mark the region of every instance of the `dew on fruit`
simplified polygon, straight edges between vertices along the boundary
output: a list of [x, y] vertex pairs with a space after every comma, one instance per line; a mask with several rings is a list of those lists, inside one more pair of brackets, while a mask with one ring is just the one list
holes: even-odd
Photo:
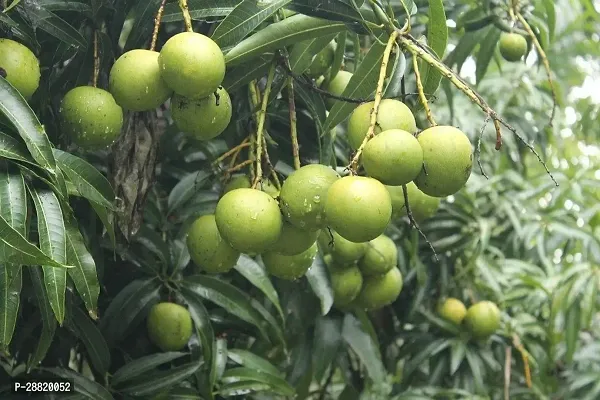
[[320, 195], [315, 195], [313, 198], [314, 203], [318, 203], [316, 204], [320, 203], [321, 199]]

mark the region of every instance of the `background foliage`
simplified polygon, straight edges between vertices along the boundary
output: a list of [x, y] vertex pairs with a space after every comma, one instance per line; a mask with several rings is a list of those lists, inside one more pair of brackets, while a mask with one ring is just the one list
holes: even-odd
[[[0, 34], [27, 44], [42, 61], [42, 84], [28, 105], [4, 79], [0, 79], [0, 230], [2, 253], [0, 268], [0, 384], [13, 377], [57, 375], [75, 380], [77, 393], [72, 398], [147, 398], [167, 390], [166, 398], [211, 399], [238, 395], [259, 399], [293, 398], [498, 399], [506, 395], [516, 399], [596, 399], [600, 397], [600, 320], [597, 311], [600, 276], [599, 185], [597, 141], [600, 7], [593, 0], [530, 0], [527, 17], [550, 60], [559, 108], [553, 127], [547, 124], [552, 105], [547, 76], [534, 49], [523, 63], [504, 63], [495, 47], [501, 31], [507, 27], [497, 0], [382, 1], [401, 26], [410, 13], [413, 37], [423, 36], [448, 66], [458, 72], [543, 155], [560, 186], [555, 185], [529, 150], [506, 131], [502, 151], [495, 151], [493, 126], [481, 130], [486, 116], [436, 72], [423, 65], [423, 79], [437, 122], [459, 126], [475, 142], [482, 131], [481, 161], [489, 180], [476, 168], [465, 190], [444, 200], [437, 215], [421, 225], [440, 257], [437, 263], [429, 247], [403, 219], [396, 222], [387, 233], [397, 242], [404, 287], [398, 301], [378, 312], [343, 313], [333, 308], [330, 284], [320, 256], [304, 279], [289, 283], [268, 277], [260, 264], [245, 255], [231, 273], [215, 277], [196, 272], [185, 247], [185, 230], [198, 216], [213, 212], [223, 183], [223, 174], [213, 161], [245, 138], [253, 128], [246, 84], [255, 78], [264, 82], [274, 51], [294, 44], [289, 60], [293, 72], [303, 71], [314, 54], [334, 38], [347, 45], [334, 61], [333, 72], [342, 64], [355, 75], [345, 96], [366, 99], [373, 93], [384, 46], [379, 43], [379, 22], [368, 1], [250, 0], [189, 0], [195, 31], [210, 35], [225, 51], [229, 69], [224, 84], [234, 100], [234, 118], [225, 134], [207, 143], [191, 143], [171, 124], [168, 108], [129, 117], [125, 137], [142, 136], [148, 140], [118, 143], [139, 151], [123, 165], [124, 151], [83, 153], [62, 136], [56, 117], [62, 95], [75, 86], [89, 84], [93, 70], [93, 31], [99, 30], [100, 86], [106, 88], [111, 64], [123, 51], [148, 46], [160, 0], [93, 1], [4, 0]], [[338, 100], [327, 115], [323, 96], [297, 81], [296, 94], [302, 163], [319, 162], [344, 168], [351, 153], [344, 139], [344, 120], [354, 106]], [[174, 299], [188, 305], [197, 329], [185, 353], [162, 353], [149, 342], [143, 322], [149, 308], [161, 299]], [[503, 311], [502, 330], [482, 344], [435, 316], [436, 302], [446, 295], [469, 303], [485, 299], [498, 303]], [[293, 171], [284, 69], [278, 67], [268, 111], [269, 157], [282, 177]], [[416, 92], [409, 53], [398, 57], [385, 96], [401, 96], [416, 113], [419, 127], [427, 126]], [[167, 1], [157, 46], [184, 27], [177, 2]], [[277, 23], [283, 8], [300, 13]], [[144, 164], [139, 176], [118, 174]], [[145, 199], [142, 182], [153, 184]], [[143, 219], [136, 218], [143, 204]]]

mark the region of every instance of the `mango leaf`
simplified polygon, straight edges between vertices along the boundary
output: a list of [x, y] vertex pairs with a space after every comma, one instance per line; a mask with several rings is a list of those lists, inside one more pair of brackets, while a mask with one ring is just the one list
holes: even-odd
[[71, 380], [74, 384], [74, 391], [85, 396], [85, 399], [96, 400], [114, 400], [114, 398], [106, 388], [100, 384], [72, 370], [64, 368], [43, 368], [43, 370], [50, 372], [57, 376]]
[[35, 367], [44, 359], [54, 337], [57, 324], [52, 310], [49, 304], [49, 299], [43, 280], [43, 272], [41, 267], [35, 266], [28, 268], [35, 294], [38, 306], [42, 319], [42, 328], [40, 338], [34, 352], [31, 356], [28, 362], [28, 371]]
[[87, 42], [80, 32], [60, 17], [44, 8], [38, 6], [27, 0], [22, 6], [27, 15], [35, 26], [53, 36], [63, 42], [75, 47], [84, 49], [87, 48]]
[[333, 291], [330, 284], [325, 264], [321, 256], [317, 255], [314, 260], [312, 265], [309, 269], [306, 274], [307, 279], [315, 295], [319, 298], [321, 307], [321, 314], [326, 315], [330, 310], [333, 304]]
[[97, 327], [81, 309], [75, 305], [70, 308], [72, 314], [69, 319], [68, 326], [83, 343], [87, 352], [90, 361], [96, 372], [103, 376], [107, 373], [110, 366], [110, 351], [104, 338]]
[[242, 254], [234, 268], [251, 283], [265, 294], [265, 295], [275, 306], [283, 322], [284, 316], [281, 307], [278, 294], [273, 286], [268, 274], [264, 268], [252, 258], [244, 254]]
[[211, 176], [208, 172], [201, 170], [187, 175], [175, 185], [169, 194], [168, 201], [168, 213], [169, 215], [186, 203], [198, 192], [205, 186]]
[[135, 20], [124, 47], [124, 51], [128, 51], [143, 46], [146, 41], [151, 37], [154, 24], [154, 19], [162, 0], [138, 0], [133, 8], [131, 12], [131, 17]]
[[480, 45], [479, 51], [477, 55], [476, 68], [476, 83], [479, 84], [483, 78], [496, 51], [497, 43], [500, 37], [501, 31], [497, 29], [491, 29], [488, 33], [483, 40]]
[[[62, 263], [66, 263], [67, 256], [66, 243], [66, 231], [61, 207], [59, 201], [54, 192], [46, 190], [29, 189], [36, 209], [38, 225], [38, 233], [41, 251]], [[65, 297], [67, 273], [66, 269], [52, 266], [43, 265], [44, 277], [45, 286], [49, 297], [50, 304], [58, 322], [62, 325], [65, 315]]]
[[272, 16], [276, 11], [288, 4], [292, 0], [276, 0], [271, 2], [261, 3], [254, 0], [244, 0], [236, 6], [216, 28], [211, 37], [221, 48], [233, 46], [237, 44], [268, 18]]
[[330, 42], [334, 39], [336, 35], [332, 34], [303, 41], [294, 45], [289, 54], [290, 70], [295, 74], [300, 74], [306, 71], [310, 66], [313, 60], [313, 57], [324, 48]]
[[260, 312], [251, 305], [251, 298], [245, 293], [236, 287], [215, 277], [204, 275], [194, 275], [189, 277], [182, 283], [182, 287], [186, 288], [203, 298], [218, 305], [239, 318], [257, 327], [264, 337], [268, 338], [265, 325], [265, 321]]
[[34, 160], [53, 175], [55, 174], [56, 164], [52, 151], [52, 147], [44, 129], [37, 117], [26, 101], [16, 89], [5, 79], [0, 76], [0, 112], [5, 115], [8, 119], [15, 127], [25, 143]]
[[[375, 41], [369, 51], [354, 72], [346, 88], [342, 94], [343, 97], [365, 99], [371, 98], [376, 88], [385, 46]], [[335, 101], [323, 125], [323, 131], [327, 132], [347, 118], [352, 112], [358, 104], [339, 101]], [[383, 36], [378, 37], [381, 40]]]
[[337, 355], [338, 350], [342, 343], [342, 338], [341, 334], [342, 328], [342, 321], [338, 318], [325, 318], [321, 317], [316, 320], [314, 333], [313, 348], [313, 353], [312, 357], [313, 361], [314, 375], [317, 381], [321, 382], [333, 361]]
[[375, 383], [383, 383], [386, 377], [386, 372], [381, 359], [378, 357], [379, 351], [369, 334], [362, 330], [360, 322], [351, 314], [346, 314], [343, 321], [342, 336], [344, 340], [356, 354], [366, 369], [369, 376]]
[[100, 219], [108, 235], [112, 245], [114, 248], [116, 245], [116, 238], [114, 225], [113, 221], [112, 216], [107, 208], [100, 205], [94, 202], [90, 202], [90, 204]]
[[14, 160], [30, 164], [33, 164], [34, 162], [31, 158], [26, 147], [20, 142], [16, 139], [11, 136], [4, 133], [0, 132], [0, 157]]
[[135, 396], [146, 396], [150, 394], [155, 394], [163, 389], [170, 387], [185, 380], [196, 372], [201, 365], [197, 362], [193, 362], [182, 365], [163, 371], [148, 373], [136, 382], [132, 381], [129, 385], [123, 387], [120, 391]]
[[260, 371], [266, 374], [270, 374], [274, 376], [281, 377], [284, 375], [280, 370], [269, 361], [249, 351], [241, 349], [228, 349], [228, 354], [229, 359], [238, 364], [248, 368]]
[[252, 380], [247, 381], [233, 382], [228, 384], [224, 384], [220, 386], [217, 393], [222, 397], [237, 397], [241, 395], [245, 395], [254, 392], [258, 392], [265, 391], [270, 389], [270, 385]]
[[237, 368], [232, 368], [225, 371], [221, 379], [224, 384], [245, 381], [253, 381], [267, 384], [270, 390], [283, 396], [294, 396], [295, 392], [294, 388], [289, 385], [283, 378], [262, 372], [262, 371], [244, 367], [235, 367]]
[[[0, 348], [5, 348], [10, 344], [14, 331], [20, 303], [20, 296], [22, 285], [22, 273], [21, 266], [1, 263], [0, 266]], [[5, 171], [0, 171], [0, 214], [5, 220], [9, 222], [12, 228], [24, 235], [26, 231], [27, 205], [27, 197], [25, 183], [22, 175], [17, 173], [12, 173], [7, 170]]]
[[181, 294], [185, 302], [186, 302], [200, 340], [204, 359], [204, 363], [208, 366], [212, 364], [213, 353], [216, 347], [215, 337], [208, 312], [203, 303], [203, 299], [194, 292], [183, 288]]
[[[192, 19], [197, 20], [202, 20], [213, 17], [221, 17], [226, 16], [234, 10], [234, 8], [243, 0], [188, 0], [188, 8]], [[175, 3], [166, 4], [162, 20], [163, 23], [181, 21], [183, 18], [179, 5], [175, 1]]]
[[181, 352], [165, 352], [161, 353], [153, 354], [136, 359], [126, 364], [117, 370], [112, 376], [111, 382], [113, 386], [128, 381], [154, 369], [159, 366], [175, 360], [187, 355], [187, 353]]
[[83, 2], [70, 0], [45, 0], [42, 5], [46, 10], [51, 11], [68, 11], [84, 13], [91, 13], [92, 9], [89, 5]]
[[159, 299], [160, 283], [154, 279], [134, 280], [119, 292], [106, 310], [102, 319], [99, 327], [109, 346], [113, 345], [116, 341], [124, 337], [129, 328], [145, 318], [147, 312]]
[[225, 370], [228, 358], [227, 356], [228, 352], [227, 344], [227, 340], [223, 338], [218, 338], [215, 342], [214, 355], [212, 361], [209, 377], [210, 386], [214, 387], [216, 382], [220, 379], [223, 374]]
[[355, 31], [359, 33], [369, 33], [371, 29], [377, 29], [377, 22], [374, 12], [364, 8], [359, 10], [353, 3], [357, 3], [352, 0], [335, 0], [331, 1], [313, 0], [295, 0], [287, 7], [290, 9], [306, 15], [326, 19], [333, 21], [340, 21], [345, 22]]
[[544, 7], [546, 8], [546, 13], [547, 17], [546, 21], [548, 28], [549, 41], [552, 41], [554, 37], [556, 25], [556, 19], [555, 0], [543, 0]]
[[335, 77], [340, 70], [343, 64], [346, 47], [346, 42], [347, 32], [343, 31], [338, 34], [336, 38], [336, 50], [334, 55], [334, 59], [330, 68], [328, 77], [326, 78], [330, 81]]
[[87, 248], [83, 237], [74, 221], [66, 225], [67, 244], [67, 262], [75, 267], [68, 269], [68, 273], [74, 283], [76, 288], [86, 307], [91, 318], [97, 319], [97, 303], [100, 290], [95, 261]]
[[[427, 30], [427, 42], [430, 49], [437, 55], [439, 59], [443, 59], [446, 49], [448, 41], [448, 30], [443, 0], [429, 0], [429, 8]], [[422, 60], [419, 65], [424, 94], [433, 94], [439, 86], [442, 77], [441, 73], [433, 68]]]
[[245, 63], [267, 52], [271, 52], [300, 41], [335, 33], [345, 30], [345, 25], [342, 23], [335, 23], [325, 20], [297, 14], [293, 16], [272, 24], [244, 40], [234, 47], [225, 55], [225, 59], [228, 66], [233, 66]]
[[255, 60], [250, 64], [242, 64], [228, 69], [224, 80], [222, 86], [230, 92], [232, 92], [254, 80], [266, 75], [270, 67], [272, 61], [273, 55], [272, 53], [266, 53]]
[[70, 182], [74, 184], [81, 196], [113, 211], [117, 209], [114, 204], [115, 198], [115, 194], [111, 185], [104, 175], [101, 174], [96, 168], [86, 161], [74, 155], [57, 149], [52, 150], [58, 166], [66, 175]]

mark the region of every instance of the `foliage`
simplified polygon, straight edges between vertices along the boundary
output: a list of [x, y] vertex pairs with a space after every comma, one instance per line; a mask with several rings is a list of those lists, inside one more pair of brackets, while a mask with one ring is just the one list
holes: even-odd
[[[213, 399], [235, 396], [259, 399], [451, 399], [498, 398], [541, 399], [563, 398], [592, 399], [600, 397], [598, 290], [600, 286], [600, 216], [599, 151], [595, 144], [599, 105], [591, 95], [580, 95], [589, 80], [597, 80], [599, 11], [592, 0], [522, 0], [524, 14], [551, 67], [552, 85], [532, 39], [524, 62], [510, 64], [502, 60], [496, 46], [501, 32], [513, 29], [507, 8], [511, 1], [359, 0], [188, 0], [195, 31], [210, 35], [223, 49], [227, 63], [225, 86], [232, 98], [235, 116], [224, 134], [209, 142], [193, 143], [172, 124], [168, 107], [130, 117], [124, 130], [153, 132], [149, 147], [158, 148], [157, 157], [135, 154], [131, 166], [147, 163], [132, 205], [120, 196], [131, 181], [115, 179], [122, 165], [112, 151], [82, 152], [62, 134], [57, 117], [61, 99], [70, 88], [92, 82], [95, 52], [100, 62], [98, 87], [107, 88], [109, 68], [123, 51], [149, 47], [159, 1], [76, 1], [18, 0], [1, 2], [0, 33], [28, 45], [41, 60], [43, 82], [29, 104], [6, 80], [0, 77], [0, 349], [0, 392], [9, 393], [8, 379], [57, 376], [74, 380], [78, 399], [146, 398], [167, 391], [166, 398]], [[294, 170], [288, 96], [294, 93], [301, 162], [330, 164], [342, 172], [352, 157], [344, 136], [345, 120], [356, 105], [342, 98], [371, 99], [374, 94], [388, 33], [384, 30], [387, 16], [400, 28], [410, 19], [412, 36], [424, 42], [447, 66], [463, 76], [498, 114], [516, 128], [524, 142], [504, 129], [502, 151], [492, 150], [497, 133], [484, 114], [440, 71], [421, 59], [419, 66], [424, 93], [437, 122], [460, 127], [477, 147], [482, 169], [475, 169], [466, 188], [444, 200], [437, 214], [419, 225], [431, 245], [404, 219], [394, 222], [387, 232], [397, 243], [404, 288], [394, 304], [374, 312], [344, 312], [332, 307], [333, 294], [322, 256], [317, 257], [306, 277], [290, 283], [268, 276], [260, 262], [244, 254], [231, 273], [215, 276], [196, 271], [185, 244], [187, 229], [197, 217], [213, 212], [231, 166], [219, 157], [256, 130], [249, 83], [264, 91], [273, 58], [288, 57], [275, 69], [265, 121], [269, 159], [281, 180]], [[184, 352], [161, 352], [149, 342], [144, 321], [151, 306], [166, 298], [188, 306], [196, 329]], [[465, 301], [492, 300], [502, 308], [502, 328], [487, 341], [476, 342], [462, 329], [436, 316], [437, 301], [448, 295]], [[342, 96], [328, 110], [326, 96], [303, 74], [315, 54], [335, 38], [339, 44], [328, 79], [342, 67], [354, 74]], [[419, 128], [428, 127], [427, 114], [418, 96], [411, 49], [396, 49], [384, 96], [401, 98], [415, 113]], [[183, 17], [177, 1], [167, 1], [158, 37], [158, 50], [171, 35], [183, 30]], [[557, 187], [527, 146], [531, 142], [549, 165]], [[144, 217], [132, 236], [127, 233], [137, 212]], [[548, 123], [555, 99], [559, 109], [552, 124]], [[288, 84], [293, 73], [294, 91]]]

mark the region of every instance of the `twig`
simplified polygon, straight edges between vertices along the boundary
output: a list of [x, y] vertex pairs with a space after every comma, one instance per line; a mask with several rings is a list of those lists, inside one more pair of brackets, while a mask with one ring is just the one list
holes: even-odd
[[276, 173], [273, 165], [270, 159], [269, 152], [268, 154], [267, 147], [267, 143], [266, 138], [267, 137], [263, 136], [263, 140], [264, 156], [265, 162], [269, 168], [270, 174], [272, 176], [276, 186], [279, 189], [281, 189], [281, 184], [279, 178]]
[[519, 11], [518, 13], [517, 11], [516, 16], [523, 26], [528, 33], [544, 65], [551, 91], [552, 100], [553, 102], [550, 119], [548, 125], [552, 128], [557, 106], [557, 98], [551, 71], [550, 65], [546, 54], [537, 38], [534, 33], [531, 27]]
[[98, 31], [94, 29], [93, 48], [94, 66], [92, 83], [93, 87], [97, 87], [98, 79], [100, 71], [100, 60], [98, 48]]
[[476, 150], [477, 156], [477, 162], [479, 166], [481, 172], [483, 176], [487, 179], [489, 179], [489, 178], [485, 172], [483, 166], [481, 162], [481, 147], [482, 137], [487, 126], [491, 118], [489, 115], [487, 115], [483, 125], [479, 133], [477, 140]]
[[328, 386], [329, 386], [332, 381], [336, 368], [332, 365], [330, 367], [330, 371], [328, 375], [326, 380], [320, 390], [320, 394], [319, 395], [318, 400], [324, 400], [326, 395]]
[[246, 160], [234, 166], [235, 167], [230, 168], [225, 172], [228, 174], [230, 174], [234, 172], [238, 171], [251, 164], [252, 164], [253, 160]]
[[348, 168], [352, 174], [356, 174], [359, 160], [363, 150], [369, 140], [374, 136], [379, 108], [383, 95], [383, 88], [387, 70], [387, 66], [390, 56], [390, 54], [396, 41], [398, 35], [398, 31], [393, 31], [390, 36], [387, 43], [380, 68], [379, 75], [372, 112], [371, 113], [370, 126], [364, 139], [351, 161]]
[[191, 32], [193, 32], [192, 20], [189, 11], [188, 5], [188, 1], [186, 0], [179, 0], [179, 5], [182, 12], [186, 31]]
[[510, 346], [506, 346], [505, 351], [505, 356], [504, 379], [504, 400], [510, 400], [509, 392], [511, 375], [512, 350]]
[[537, 158], [557, 187], [558, 183], [539, 154], [532, 145], [525, 140], [519, 133], [494, 110], [489, 106], [481, 96], [468, 85], [464, 80], [448, 67], [434, 55], [432, 54], [414, 38], [408, 34], [402, 34], [397, 37], [401, 45], [415, 56], [419, 57], [441, 73], [460, 90], [484, 111], [495, 123], [497, 135], [496, 147], [499, 151], [498, 145], [501, 141], [500, 123], [514, 134]]
[[297, 129], [297, 119], [295, 102], [294, 95], [294, 81], [292, 77], [288, 77], [288, 94], [289, 110], [290, 128], [290, 132], [292, 144], [292, 149], [294, 165], [294, 169], [299, 169], [301, 165], [300, 163], [299, 148]]
[[154, 51], [155, 50], [159, 31], [166, 0], [162, 0], [156, 15], [155, 18], [154, 28], [150, 47], [150, 51]]
[[517, 350], [521, 353], [522, 360], [524, 364], [524, 372], [527, 386], [531, 389], [532, 385], [531, 377], [530, 368], [528, 360], [528, 354], [523, 346], [519, 337], [515, 334], [513, 334], [513, 344]]
[[248, 140], [248, 138], [246, 138], [239, 144], [217, 158], [213, 163], [213, 164], [217, 164], [223, 161], [230, 156], [238, 152], [242, 149], [249, 146], [250, 144]]
[[428, 120], [431, 126], [435, 126], [437, 125], [434, 119], [426, 97], [425, 95], [418, 64], [418, 58], [413, 55], [413, 67], [415, 75], [416, 81], [417, 91], [419, 94], [420, 99], [425, 111]]
[[423, 238], [433, 252], [436, 262], [439, 262], [439, 257], [438, 259], [437, 253], [434, 247], [422, 230], [420, 228], [413, 216], [410, 206], [409, 202], [407, 186], [406, 185], [402, 185], [404, 199], [405, 201], [405, 205], [407, 213], [411, 227], [414, 227]]
[[267, 81], [264, 93], [262, 97], [262, 105], [259, 111], [259, 115], [258, 120], [255, 140], [256, 144], [256, 174], [252, 186], [254, 189], [262, 179], [262, 160], [264, 127], [269, 97], [276, 69], [276, 63], [274, 59], [269, 70]]

